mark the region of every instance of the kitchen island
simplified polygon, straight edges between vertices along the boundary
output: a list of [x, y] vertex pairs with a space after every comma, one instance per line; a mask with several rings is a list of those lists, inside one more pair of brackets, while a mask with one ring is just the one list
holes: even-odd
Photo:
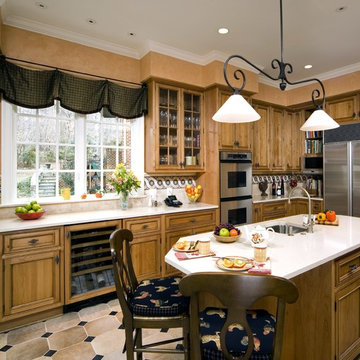
[[[321, 225], [314, 225], [314, 233], [304, 235], [300, 233], [291, 236], [276, 233], [269, 242], [268, 253], [271, 260], [272, 274], [290, 279], [295, 282], [298, 287], [300, 295], [297, 303], [287, 306], [286, 323], [282, 359], [287, 360], [298, 359], [305, 360], [355, 359], [360, 352], [360, 218], [343, 216], [339, 216], [339, 226]], [[243, 235], [237, 242], [229, 244], [219, 243], [211, 239], [211, 249], [219, 256], [237, 255], [247, 257], [252, 257], [253, 251], [249, 242], [245, 237], [245, 233], [258, 224], [239, 227]], [[222, 271], [216, 267], [216, 261], [210, 257], [193, 260], [179, 261], [171, 249], [165, 257], [165, 261], [186, 274], [202, 271]], [[302, 215], [298, 215], [260, 223], [265, 226], [286, 222], [298, 224], [302, 224]], [[211, 237], [211, 232], [191, 237], [196, 240], [202, 237]]]

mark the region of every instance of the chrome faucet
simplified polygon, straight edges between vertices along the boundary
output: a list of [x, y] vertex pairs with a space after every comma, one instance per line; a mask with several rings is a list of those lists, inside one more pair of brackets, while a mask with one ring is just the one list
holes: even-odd
[[295, 191], [293, 190], [299, 189], [303, 191], [307, 195], [308, 199], [308, 216], [307, 223], [305, 223], [303, 224], [307, 227], [307, 231], [310, 233], [313, 233], [313, 227], [314, 223], [312, 218], [311, 209], [311, 199], [309, 194], [305, 188], [301, 187], [294, 187], [296, 188], [292, 188], [289, 194], [288, 202], [290, 205], [292, 193]]

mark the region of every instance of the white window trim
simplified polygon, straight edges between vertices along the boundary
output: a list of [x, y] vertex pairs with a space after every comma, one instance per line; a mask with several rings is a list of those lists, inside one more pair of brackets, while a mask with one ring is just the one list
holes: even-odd
[[[16, 167], [11, 164], [16, 163], [16, 135], [15, 122], [13, 119], [12, 104], [2, 100], [1, 105], [1, 117], [2, 121], [1, 128], [1, 162], [2, 166], [1, 173], [2, 178], [1, 183], [2, 190], [1, 195], [1, 205], [9, 205], [23, 203], [29, 200], [28, 198], [17, 199], [16, 196], [17, 191], [16, 186]], [[131, 122], [131, 143], [133, 144], [131, 158], [131, 168], [138, 178], [141, 183], [141, 187], [136, 194], [140, 195], [144, 193], [144, 143], [144, 117], [142, 116], [135, 121]], [[84, 153], [80, 156], [75, 154], [75, 194], [79, 195], [86, 191], [86, 151], [85, 136], [75, 137], [75, 147], [80, 146], [78, 149], [82, 148]], [[60, 196], [36, 199], [44, 203], [60, 203], [64, 201]], [[85, 126], [86, 121], [76, 121], [80, 119], [75, 119], [75, 130], [80, 134], [85, 134]], [[78, 196], [73, 196], [71, 200], [77, 200]], [[111, 194], [107, 194], [106, 198], [111, 197]], [[5, 189], [12, 189], [6, 192]]]

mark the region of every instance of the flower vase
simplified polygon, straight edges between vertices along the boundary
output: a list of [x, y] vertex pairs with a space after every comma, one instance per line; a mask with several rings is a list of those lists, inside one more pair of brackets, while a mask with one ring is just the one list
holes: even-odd
[[120, 195], [121, 205], [121, 209], [126, 210], [128, 207], [128, 195], [130, 195], [126, 192], [121, 192]]

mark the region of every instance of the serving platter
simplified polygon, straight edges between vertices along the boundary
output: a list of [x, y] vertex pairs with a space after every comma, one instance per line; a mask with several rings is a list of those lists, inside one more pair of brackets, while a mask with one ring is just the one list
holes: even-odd
[[[225, 256], [218, 259], [217, 258], [216, 264], [219, 269], [229, 271], [241, 272], [246, 271], [250, 269], [254, 266], [252, 260], [249, 259], [244, 257], [238, 256]], [[241, 266], [242, 262], [244, 262], [244, 266]], [[232, 264], [233, 265], [229, 266], [231, 262]], [[226, 262], [229, 261], [229, 264]]]

